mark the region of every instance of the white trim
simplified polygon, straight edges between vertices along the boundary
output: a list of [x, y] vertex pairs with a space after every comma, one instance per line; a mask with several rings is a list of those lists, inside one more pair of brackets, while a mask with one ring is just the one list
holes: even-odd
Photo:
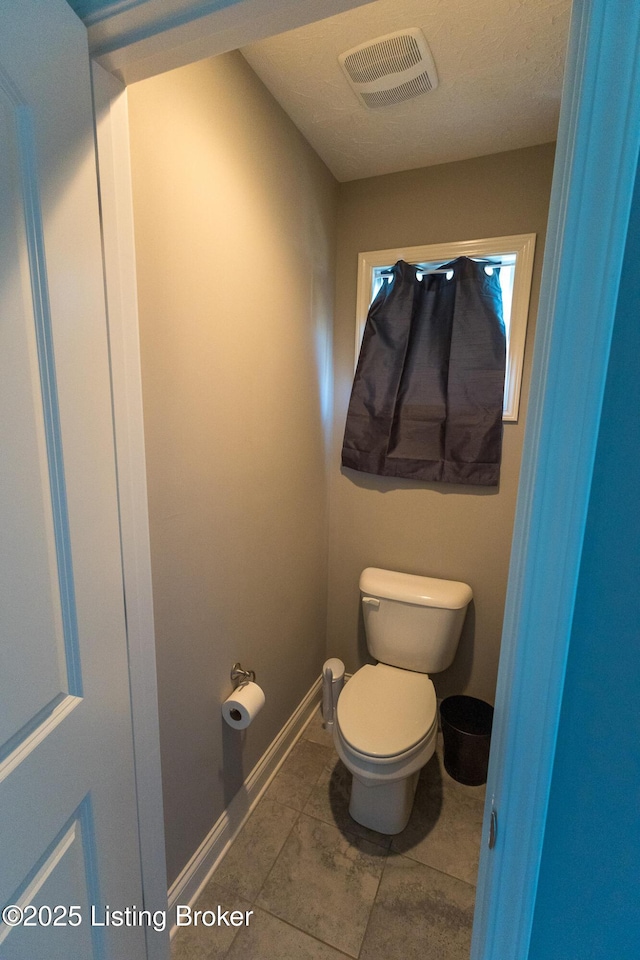
[[[322, 679], [318, 678], [287, 722], [250, 773], [226, 809], [222, 813], [205, 839], [170, 888], [168, 898], [171, 917], [177, 904], [194, 905], [197, 899], [266, 790], [309, 723], [320, 700]], [[173, 924], [170, 935], [175, 936], [176, 928]]]
[[[627, 0], [575, 0], [545, 253], [532, 382], [501, 651], [471, 957], [475, 960], [525, 960], [529, 953], [567, 659], [608, 361], [640, 144], [640, 9], [631, 12]], [[492, 801], [499, 815], [498, 841], [492, 852], [486, 846]]]
[[81, 19], [87, 28], [96, 23], [114, 18], [128, 12], [137, 7], [147, 6], [150, 0], [106, 0], [99, 6], [95, 9], [91, 0], [81, 0], [74, 4], [74, 10]]
[[517, 421], [521, 388], [527, 326], [535, 249], [536, 234], [522, 234], [506, 237], [490, 238], [406, 247], [401, 247], [360, 253], [358, 259], [355, 347], [356, 362], [359, 353], [370, 303], [374, 269], [392, 265], [400, 259], [413, 263], [447, 261], [461, 256], [474, 257], [516, 255], [516, 264], [506, 367], [503, 421]]
[[[112, 386], [119, 504], [138, 811], [144, 907], [151, 910], [166, 909], [166, 873], [156, 675], [155, 646], [146, 481], [132, 203], [128, 135], [127, 95], [120, 82], [95, 63], [91, 64], [96, 118], [96, 134]], [[147, 934], [147, 960], [169, 960], [169, 939], [151, 930]]]
[[320, 12], [317, 0], [143, 0], [132, 2], [122, 1], [111, 4], [104, 13], [85, 15], [91, 55], [110, 71], [115, 72], [127, 83], [133, 83], [184, 65], [240, 48], [255, 41], [284, 32], [309, 23], [341, 13], [363, 4], [367, 0], [322, 0]]

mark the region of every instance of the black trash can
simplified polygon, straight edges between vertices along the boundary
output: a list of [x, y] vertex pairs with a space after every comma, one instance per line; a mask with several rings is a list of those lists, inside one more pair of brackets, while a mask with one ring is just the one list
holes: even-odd
[[444, 766], [449, 775], [459, 782], [468, 785], [480, 785], [486, 783], [488, 766], [491, 733], [494, 708], [487, 703], [469, 696], [458, 695], [446, 698], [441, 703], [440, 712], [444, 741]]

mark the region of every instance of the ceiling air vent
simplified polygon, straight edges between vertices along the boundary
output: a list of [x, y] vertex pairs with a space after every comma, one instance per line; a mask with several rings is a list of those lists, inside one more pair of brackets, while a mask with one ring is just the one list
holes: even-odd
[[419, 28], [409, 28], [383, 36], [353, 48], [338, 56], [338, 60], [358, 98], [367, 107], [374, 108], [396, 104], [411, 99], [436, 88], [438, 81], [434, 60], [424, 35]]

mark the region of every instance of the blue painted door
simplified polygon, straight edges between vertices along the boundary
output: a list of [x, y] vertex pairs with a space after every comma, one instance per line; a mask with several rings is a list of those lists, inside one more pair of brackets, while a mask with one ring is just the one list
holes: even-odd
[[[472, 960], [525, 960], [529, 954], [561, 706], [570, 703], [575, 692], [564, 687], [574, 621], [579, 612], [576, 599], [603, 402], [640, 145], [640, 6], [627, 0], [574, 0], [540, 301], [530, 400], [501, 652], [472, 950]], [[579, 932], [566, 931], [566, 940], [537, 927], [537, 943], [562, 943], [561, 955], [584, 958]], [[586, 859], [582, 870], [597, 891], [599, 865]], [[498, 819], [497, 842], [491, 851], [487, 845], [492, 806]], [[601, 817], [607, 819], [606, 787], [603, 783]], [[557, 882], [571, 882], [569, 869]], [[588, 954], [605, 960], [607, 951]]]

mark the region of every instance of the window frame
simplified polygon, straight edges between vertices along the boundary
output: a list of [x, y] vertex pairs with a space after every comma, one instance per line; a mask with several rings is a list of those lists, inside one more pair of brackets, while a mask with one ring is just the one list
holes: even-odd
[[507, 343], [507, 356], [503, 412], [503, 422], [517, 422], [518, 418], [530, 297], [535, 249], [536, 233], [397, 248], [358, 253], [355, 356], [357, 362], [371, 299], [374, 269], [392, 266], [400, 259], [413, 263], [445, 262], [461, 256], [474, 257], [494, 257], [515, 255], [513, 293], [510, 322]]

